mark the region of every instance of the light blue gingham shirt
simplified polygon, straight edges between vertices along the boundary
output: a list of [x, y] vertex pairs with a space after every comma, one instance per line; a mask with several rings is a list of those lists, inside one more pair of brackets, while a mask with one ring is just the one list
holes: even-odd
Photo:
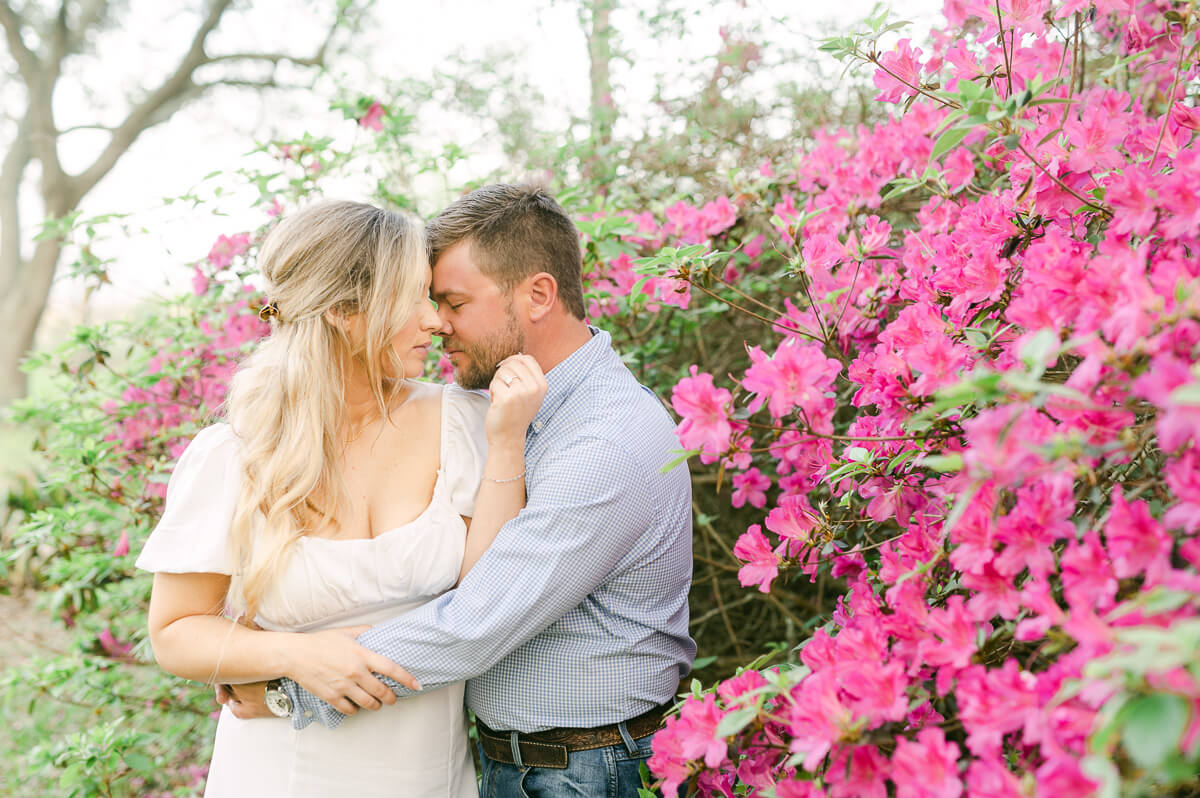
[[[527, 505], [499, 535], [457, 588], [361, 635], [358, 642], [404, 666], [428, 691], [467, 678], [466, 703], [485, 724], [496, 730], [538, 731], [558, 727], [596, 727], [626, 720], [672, 699], [680, 679], [688, 673], [697, 648], [688, 633], [688, 594], [691, 576], [691, 488], [686, 466], [661, 473], [678, 448], [670, 417], [652, 392], [638, 383], [613, 350], [609, 334], [594, 329], [592, 338], [547, 374], [548, 392], [526, 436]], [[293, 700], [293, 726], [301, 729], [314, 720], [333, 728], [345, 718], [335, 709], [287, 679], [283, 685]], [[387, 680], [401, 699], [413, 693]]]

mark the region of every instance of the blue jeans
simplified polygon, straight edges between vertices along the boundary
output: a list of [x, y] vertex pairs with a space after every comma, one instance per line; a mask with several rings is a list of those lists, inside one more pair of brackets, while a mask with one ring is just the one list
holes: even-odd
[[569, 753], [568, 768], [523, 767], [490, 760], [480, 748], [481, 771], [480, 798], [637, 798], [642, 782], [639, 767], [651, 754], [652, 734], [633, 741], [636, 754], [624, 743], [606, 747]]

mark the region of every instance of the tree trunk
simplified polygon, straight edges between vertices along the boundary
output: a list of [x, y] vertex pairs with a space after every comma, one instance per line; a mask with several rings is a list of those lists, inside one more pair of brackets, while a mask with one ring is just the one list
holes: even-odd
[[58, 14], [36, 31], [38, 44], [31, 48], [25, 33], [34, 26], [6, 0], [0, 0], [0, 30], [16, 68], [18, 76], [26, 89], [26, 110], [0, 168], [0, 318], [7, 327], [0, 339], [0, 408], [26, 394], [26, 380], [18, 365], [31, 348], [44, 310], [64, 241], [58, 237], [39, 240], [30, 258], [23, 257], [19, 200], [27, 168], [35, 159], [40, 164], [42, 209], [47, 218], [60, 219], [78, 208], [81, 201], [111, 170], [144, 131], [171, 116], [177, 108], [213, 86], [222, 84], [268, 88], [279, 87], [274, 75], [260, 81], [231, 77], [198, 84], [194, 78], [199, 67], [220, 62], [266, 63], [275, 67], [286, 60], [295, 66], [322, 67], [334, 32], [350, 17], [350, 4], [339, 3], [339, 16], [330, 27], [328, 36], [313, 55], [304, 57], [287, 53], [255, 51], [209, 55], [205, 43], [235, 0], [207, 0], [190, 43], [172, 72], [137, 101], [132, 102], [123, 121], [108, 129], [111, 137], [103, 151], [81, 173], [68, 174], [60, 163], [57, 144], [61, 132], [54, 122], [53, 98], [65, 59], [80, 51], [90, 34], [95, 34], [109, 18], [109, 3], [100, 0], [84, 5], [75, 17], [77, 28], [71, 28], [67, 2], [60, 4]]
[[6, 327], [5, 334], [0, 337], [0, 408], [26, 393], [26, 378], [18, 364], [32, 348], [34, 337], [43, 314], [61, 247], [59, 239], [47, 239], [39, 243], [31, 259], [16, 263], [15, 279], [4, 279], [5, 292], [0, 313]]
[[603, 146], [611, 144], [614, 123], [617, 117], [617, 110], [612, 96], [611, 63], [613, 56], [612, 40], [615, 35], [610, 23], [610, 16], [617, 4], [617, 0], [592, 0], [590, 25], [587, 33], [590, 67], [591, 110], [590, 115], [593, 142]]

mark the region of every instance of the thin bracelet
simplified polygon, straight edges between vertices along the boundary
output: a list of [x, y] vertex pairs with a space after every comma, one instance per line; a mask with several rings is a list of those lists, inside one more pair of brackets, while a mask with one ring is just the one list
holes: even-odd
[[511, 483], [522, 479], [526, 476], [526, 472], [524, 469], [521, 473], [513, 477], [504, 479], [499, 479], [487, 477], [483, 477], [484, 480], [499, 484]]

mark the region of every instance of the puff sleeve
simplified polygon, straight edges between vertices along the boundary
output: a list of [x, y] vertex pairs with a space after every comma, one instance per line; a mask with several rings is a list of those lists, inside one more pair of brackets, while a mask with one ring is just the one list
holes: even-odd
[[468, 517], [473, 516], [476, 496], [481, 480], [487, 454], [487, 445], [485, 433], [485, 418], [489, 405], [489, 398], [481, 392], [468, 391], [454, 384], [447, 384], [443, 390], [441, 459], [443, 471], [442, 478], [447, 479], [449, 501], [457, 514]]
[[150, 572], [231, 574], [233, 563], [229, 543], [229, 534], [242, 480], [242, 473], [239, 443], [229, 424], [217, 424], [201, 430], [187, 447], [177, 463], [168, 484], [164, 513], [136, 561], [136, 566]]

